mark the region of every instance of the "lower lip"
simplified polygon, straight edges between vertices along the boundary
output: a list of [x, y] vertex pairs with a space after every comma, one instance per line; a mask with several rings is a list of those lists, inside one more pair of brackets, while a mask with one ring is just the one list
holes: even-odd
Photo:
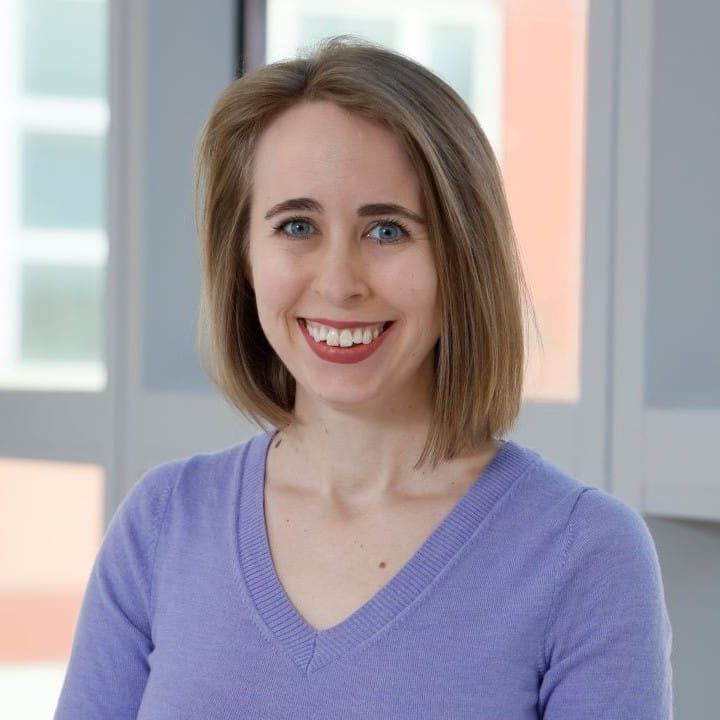
[[383, 343], [394, 327], [393, 322], [370, 344], [360, 344], [349, 347], [331, 346], [324, 342], [317, 342], [312, 338], [303, 320], [298, 320], [298, 324], [312, 351], [320, 358], [326, 361], [343, 364], [350, 364], [362, 362], [375, 353]]

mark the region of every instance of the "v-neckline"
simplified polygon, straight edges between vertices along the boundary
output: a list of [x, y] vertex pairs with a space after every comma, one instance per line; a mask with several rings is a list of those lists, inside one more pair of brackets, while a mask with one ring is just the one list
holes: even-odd
[[253, 438], [249, 443], [243, 469], [238, 524], [238, 549], [241, 572], [251, 601], [263, 622], [302, 672], [309, 675], [363, 643], [387, 625], [412, 604], [443, 570], [476, 531], [488, 513], [536, 455], [510, 441], [506, 441], [475, 481], [402, 568], [363, 605], [339, 623], [327, 629], [316, 630], [302, 617], [288, 597], [275, 570], [269, 545], [264, 505], [265, 472], [268, 450], [274, 433], [266, 433]]

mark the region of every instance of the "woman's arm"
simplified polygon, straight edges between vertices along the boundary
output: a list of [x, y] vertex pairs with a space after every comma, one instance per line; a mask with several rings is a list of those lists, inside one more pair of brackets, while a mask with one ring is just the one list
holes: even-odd
[[580, 495], [568, 524], [563, 561], [558, 571], [555, 595], [546, 633], [546, 670], [540, 688], [539, 716], [545, 720], [669, 720], [672, 716], [671, 629], [664, 598], [659, 564], [653, 540], [642, 517], [615, 498], [601, 491], [589, 488]]
[[152, 577], [155, 554], [160, 528], [170, 492], [169, 469], [165, 466], [144, 476], [121, 505], [111, 523], [97, 558], [89, 581], [76, 631], [71, 657], [54, 720], [97, 720], [104, 718], [115, 720], [134, 720], [138, 712], [149, 672], [148, 657], [153, 648], [151, 632], [152, 602]]

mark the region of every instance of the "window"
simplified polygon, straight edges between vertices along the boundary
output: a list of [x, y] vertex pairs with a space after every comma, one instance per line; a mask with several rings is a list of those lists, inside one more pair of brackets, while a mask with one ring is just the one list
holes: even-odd
[[106, 91], [107, 49], [107, 6], [102, 0], [6, 0], [0, 31], [0, 395], [0, 424], [4, 457], [0, 457], [0, 717], [36, 719], [51, 717], [59, 693], [82, 596], [103, 530], [105, 472], [95, 461], [69, 462], [61, 454], [84, 456], [83, 445], [100, 445], [84, 425], [95, 422], [105, 382], [103, 306], [107, 244], [105, 225], [105, 158], [109, 113]]
[[105, 230], [105, 147], [109, 116], [106, 94], [106, 5], [100, 0], [11, 0], [7, 3], [8, 19], [0, 31], [0, 290], [0, 388], [99, 390], [105, 385], [105, 374], [102, 344], [102, 311], [107, 240]]
[[440, 3], [430, 0], [366, 0], [340, 4], [326, 0], [267, 0], [266, 55], [268, 62], [295, 55], [298, 50], [331, 35], [351, 34], [389, 46], [425, 64], [450, 83], [474, 110], [502, 166], [513, 220], [538, 319], [541, 341], [532, 336], [525, 400], [577, 405], [580, 398], [580, 357], [582, 230], [584, 179], [584, 157], [587, 0], [457, 0]]

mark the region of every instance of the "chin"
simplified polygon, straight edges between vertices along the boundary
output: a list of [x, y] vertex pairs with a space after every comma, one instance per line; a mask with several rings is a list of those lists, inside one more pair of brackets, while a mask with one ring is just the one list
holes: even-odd
[[359, 411], [370, 407], [381, 402], [381, 398], [379, 394], [367, 392], [367, 389], [358, 389], [355, 393], [350, 389], [346, 388], [335, 392], [329, 392], [326, 390], [321, 393], [317, 392], [307, 393], [314, 401], [330, 408], [334, 410], [346, 412]]
[[328, 384], [327, 381], [320, 386], [303, 383], [297, 386], [308, 405], [321, 405], [337, 411], [346, 412], [361, 412], [375, 406], [384, 404], [383, 398], [387, 397], [387, 393], [382, 393], [380, 387], [372, 387], [367, 383], [353, 385], [347, 381]]

